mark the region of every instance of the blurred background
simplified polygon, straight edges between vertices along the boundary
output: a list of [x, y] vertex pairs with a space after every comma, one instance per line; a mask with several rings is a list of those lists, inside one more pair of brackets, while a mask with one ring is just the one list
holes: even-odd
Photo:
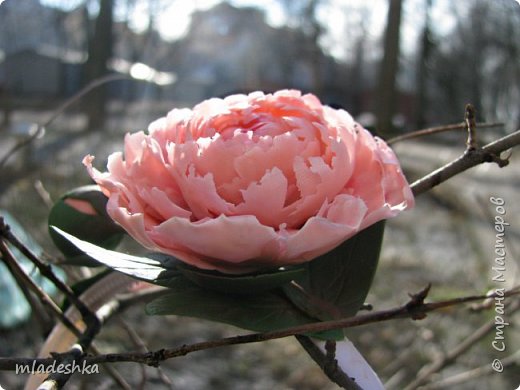
[[22, 108], [49, 109], [93, 80], [110, 73], [129, 77], [97, 90], [81, 103], [88, 120], [84, 126], [91, 131], [101, 130], [107, 115], [118, 109], [125, 111], [140, 101], [167, 103], [171, 106], [190, 106], [206, 98], [242, 91], [294, 88], [315, 93], [325, 102], [342, 106], [370, 126], [377, 126], [380, 132], [417, 129], [430, 124], [444, 124], [459, 121], [465, 103], [470, 102], [475, 106], [480, 119], [504, 121], [513, 128], [520, 123], [520, 72], [518, 67], [520, 47], [520, 6], [513, 0], [467, 0], [456, 2], [444, 0], [376, 0], [369, 2], [358, 0], [229, 0], [128, 0], [6, 0], [0, 12], [0, 84], [4, 127], [9, 125], [12, 111]]
[[[60, 105], [90, 83], [103, 79], [110, 80], [74, 102], [49, 123], [32, 143], [7, 159], [0, 169], [0, 213], [8, 212], [32, 238], [39, 250], [56, 255], [46, 232], [46, 220], [50, 204], [69, 188], [90, 183], [80, 161], [87, 153], [96, 154], [96, 164], [101, 170], [109, 154], [122, 148], [122, 135], [147, 128], [147, 124], [175, 107], [190, 107], [204, 99], [240, 92], [294, 88], [314, 93], [326, 104], [347, 109], [363, 125], [386, 138], [430, 126], [462, 122], [466, 102], [475, 105], [478, 121], [501, 122], [503, 126], [478, 131], [483, 143], [520, 127], [520, 7], [515, 0], [370, 0], [167, 0], [4, 0], [0, 6], [0, 160], [15, 145], [35, 132], [35, 125], [48, 122]], [[520, 162], [515, 154], [506, 170], [485, 164], [459, 176], [419, 199], [416, 209], [388, 223], [381, 263], [370, 298], [376, 309], [405, 302], [408, 294], [432, 282], [434, 299], [479, 293], [498, 286], [491, 279], [494, 238], [489, 196], [503, 197], [511, 224], [506, 239], [510, 256], [507, 271], [508, 287], [518, 283], [518, 265]], [[146, 368], [147, 388], [204, 389], [335, 389], [292, 339], [267, 343], [209, 351], [166, 363], [164, 370], [173, 384], [168, 385], [154, 369]], [[469, 314], [464, 310], [440, 313], [420, 322], [396, 322], [353, 330], [350, 336], [391, 389], [404, 389], [424, 365], [450, 351], [494, 314], [488, 310]], [[518, 355], [501, 375], [485, 370], [496, 355], [490, 334], [445, 369], [429, 378], [435, 383], [460, 374], [459, 382], [431, 388], [469, 389], [514, 388], [520, 383]], [[236, 334], [237, 329], [189, 319], [145, 317], [141, 306], [123, 313], [152, 349]], [[464, 149], [464, 135], [460, 132], [394, 145], [410, 182], [458, 156]], [[20, 307], [24, 298], [19, 294], [3, 300], [3, 316], [0, 349], [1, 356], [34, 356], [47, 329], [35, 314], [11, 313], [5, 307]], [[99, 341], [109, 351], [136, 349], [117, 323], [105, 329]], [[70, 388], [113, 388], [109, 378], [75, 378]], [[519, 328], [507, 328], [508, 354], [520, 349]], [[18, 387], [24, 379], [0, 371], [0, 385]], [[142, 372], [124, 364], [120, 368], [132, 383], [140, 383]], [[8, 281], [2, 281], [0, 294], [6, 294]]]

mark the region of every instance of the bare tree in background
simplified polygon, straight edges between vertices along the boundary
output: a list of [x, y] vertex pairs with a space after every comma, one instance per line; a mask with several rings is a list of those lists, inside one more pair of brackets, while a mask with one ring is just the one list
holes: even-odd
[[[105, 75], [108, 73], [107, 64], [112, 55], [113, 47], [113, 18], [114, 0], [99, 0], [99, 13], [95, 22], [93, 34], [89, 34], [88, 45], [88, 59], [86, 65], [86, 81], [89, 82]], [[86, 101], [86, 112], [88, 116], [88, 130], [93, 131], [102, 129], [105, 120], [107, 100], [108, 97], [106, 85], [96, 89], [89, 95]]]
[[320, 62], [322, 55], [319, 43], [320, 36], [322, 36], [323, 28], [317, 20], [316, 17], [316, 9], [319, 4], [319, 0], [310, 0], [304, 9], [302, 22], [304, 31], [307, 30], [312, 42], [316, 43], [311, 46], [309, 55], [312, 66], [312, 70], [315, 92], [318, 96], [322, 95], [323, 81], [321, 75], [321, 66]]
[[319, 45], [319, 41], [324, 31], [323, 27], [317, 19], [316, 12], [322, 0], [308, 0], [300, 2], [296, 2], [291, 0], [280, 0], [280, 3], [284, 9], [290, 24], [297, 24], [302, 31], [310, 38], [311, 45], [307, 45], [303, 51], [308, 57], [308, 62], [311, 66], [314, 93], [320, 96], [323, 92], [322, 63], [323, 54]]
[[427, 125], [426, 110], [428, 102], [427, 90], [428, 70], [428, 66], [434, 43], [432, 35], [431, 17], [430, 13], [433, 6], [433, 0], [426, 0], [424, 10], [425, 21], [419, 38], [420, 42], [419, 41], [417, 64], [416, 91], [416, 100], [414, 116], [415, 128], [420, 129]]
[[355, 30], [360, 31], [355, 41], [353, 49], [353, 60], [351, 66], [349, 82], [348, 88], [350, 97], [348, 109], [356, 115], [361, 113], [364, 109], [362, 99], [366, 75], [364, 70], [368, 62], [366, 58], [367, 46], [368, 46], [367, 37], [369, 29], [367, 21], [369, 18], [369, 13], [368, 8], [364, 8], [358, 11], [361, 16], [358, 23], [355, 26]]
[[448, 39], [438, 41], [431, 54], [431, 79], [433, 83], [431, 111], [438, 122], [453, 122], [459, 114], [455, 108], [470, 102], [477, 108], [478, 120], [492, 121], [497, 120], [505, 121], [510, 128], [516, 128], [520, 122], [520, 108], [518, 101], [520, 94], [520, 41], [518, 37], [520, 33], [520, 7], [514, 1], [502, 0], [491, 2], [483, 0], [477, 0], [469, 7], [464, 7], [457, 3], [452, 4], [453, 15], [457, 16], [457, 22]]
[[402, 8], [403, 0], [389, 0], [389, 6], [386, 30], [384, 40], [384, 54], [380, 69], [376, 102], [377, 130], [382, 134], [390, 132], [392, 128], [392, 119], [395, 109], [395, 104], [397, 95], [396, 86], [396, 77], [398, 69], [399, 49], [399, 40]]

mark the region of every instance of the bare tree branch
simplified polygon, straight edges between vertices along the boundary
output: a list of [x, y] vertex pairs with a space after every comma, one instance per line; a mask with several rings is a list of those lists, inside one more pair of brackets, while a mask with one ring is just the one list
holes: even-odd
[[[492, 331], [495, 329], [496, 325], [495, 318], [487, 322], [465, 339], [453, 349], [440, 357], [438, 359], [422, 369], [417, 376], [416, 379], [404, 388], [406, 390], [412, 390], [417, 388], [421, 385], [426, 383], [432, 376], [454, 361], [460, 356], [466, 352], [480, 340], [487, 336]], [[510, 315], [520, 309], [520, 299], [515, 299], [508, 307], [508, 312]]]
[[[471, 370], [458, 374], [452, 376], [425, 386], [420, 388], [424, 390], [452, 389], [456, 386], [469, 381], [474, 380], [480, 377], [491, 374], [493, 371], [493, 367], [489, 364], [484, 365]], [[501, 360], [503, 367], [508, 367], [517, 364], [520, 359], [520, 350], [519, 350]]]
[[[99, 363], [130, 362], [142, 363], [156, 367], [163, 361], [173, 358], [183, 356], [194, 352], [226, 346], [260, 342], [291, 336], [325, 331], [329, 330], [355, 327], [363, 325], [397, 319], [408, 318], [416, 320], [425, 318], [427, 313], [445, 308], [497, 297], [497, 293], [491, 294], [475, 295], [428, 303], [423, 302], [429, 290], [429, 286], [416, 294], [412, 295], [410, 300], [404, 305], [394, 308], [356, 316], [344, 319], [314, 323], [263, 333], [255, 333], [201, 342], [170, 349], [162, 349], [145, 353], [137, 352], [114, 353], [95, 356], [88, 356], [83, 358], [87, 365], [91, 365]], [[52, 364], [58, 359], [54, 358], [0, 358], [0, 370], [15, 370], [17, 365], [23, 364], [30, 365], [34, 364], [47, 366]], [[520, 285], [499, 295], [506, 298], [520, 294]]]
[[[71, 374], [70, 373], [56, 372], [52, 372], [42, 384], [38, 388], [38, 390], [57, 390], [62, 389], [65, 384], [70, 378]], [[78, 364], [81, 360], [83, 355], [83, 350], [80, 345], [74, 345], [69, 352], [62, 354], [54, 354], [55, 358], [57, 358], [60, 364], [69, 365], [74, 363]]]
[[[466, 130], [466, 123], [464, 122], [462, 123], [432, 127], [411, 132], [385, 140], [386, 143], [390, 145], [407, 140], [429, 135], [456, 130]], [[502, 127], [505, 125], [502, 123], [477, 123], [475, 127], [482, 128], [489, 128]]]
[[468, 150], [472, 150], [478, 147], [476, 136], [476, 130], [475, 109], [472, 104], [467, 104], [465, 108], [465, 129], [468, 134], [466, 145]]
[[80, 343], [85, 350], [91, 342], [94, 336], [99, 330], [100, 324], [99, 320], [95, 314], [91, 312], [89, 308], [77, 297], [70, 287], [55, 275], [50, 265], [46, 264], [42, 261], [15, 236], [10, 230], [9, 226], [4, 223], [4, 219], [0, 215], [0, 238], [4, 238], [14, 246], [37, 267], [41, 274], [52, 282], [78, 310], [80, 312], [87, 327], [86, 331], [82, 336], [85, 340], [80, 339]]
[[458, 158], [413, 183], [411, 187], [415, 196], [419, 195], [425, 192], [456, 175], [470, 168], [485, 162], [495, 162], [501, 167], [508, 165], [509, 160], [500, 158], [501, 153], [520, 144], [520, 130], [492, 142], [481, 148], [472, 149], [468, 149]]
[[[18, 263], [14, 258], [14, 256], [7, 246], [3, 247], [5, 243], [1, 242], [2, 247], [0, 259], [1, 257], [7, 269], [10, 273], [29, 304], [37, 320], [38, 324], [41, 328], [42, 334], [47, 334], [54, 325], [55, 323], [50, 317], [48, 313], [45, 311], [43, 302], [30, 292], [25, 285], [25, 280], [19, 270], [20, 267]], [[14, 267], [10, 265], [14, 263]]]
[[[126, 331], [134, 345], [139, 348], [143, 352], [150, 352], [145, 342], [134, 329], [134, 328], [125, 322], [124, 320], [120, 319], [120, 324]], [[169, 377], [162, 371], [161, 367], [157, 367], [157, 371], [161, 380], [167, 387], [172, 388], [173, 383]], [[143, 373], [143, 380], [140, 386], [141, 390], [145, 388], [146, 376], [146, 372], [143, 365], [141, 365]]]
[[63, 313], [59, 307], [45, 291], [40, 287], [36, 285], [20, 266], [7, 246], [2, 238], [0, 241], [0, 253], [2, 254], [2, 258], [4, 262], [13, 275], [20, 279], [29, 289], [35, 293], [45, 307], [47, 307], [52, 314], [69, 329], [72, 333], [78, 337], [81, 337], [81, 332]]
[[361, 390], [360, 386], [338, 367], [337, 363], [333, 366], [327, 364], [329, 359], [309, 337], [302, 335], [296, 335], [295, 337], [309, 355], [319, 366], [331, 381], [335, 383], [343, 389], [352, 390]]

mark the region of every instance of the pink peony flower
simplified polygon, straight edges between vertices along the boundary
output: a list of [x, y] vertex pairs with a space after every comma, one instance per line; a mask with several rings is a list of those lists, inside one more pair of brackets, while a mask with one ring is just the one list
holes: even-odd
[[172, 255], [193, 266], [237, 274], [306, 262], [331, 250], [361, 230], [380, 220], [392, 217], [414, 204], [413, 195], [393, 151], [380, 139], [373, 136], [352, 119], [348, 112], [324, 106], [313, 94], [302, 95], [296, 90], [283, 90], [272, 94], [254, 93], [207, 100], [190, 109], [175, 109], [149, 125], [148, 134], [141, 132], [126, 135], [124, 153], [114, 153], [108, 159], [108, 172], [102, 173], [92, 167], [93, 156], [86, 156], [83, 161], [92, 177], [109, 197], [107, 211], [132, 237], [149, 249]]

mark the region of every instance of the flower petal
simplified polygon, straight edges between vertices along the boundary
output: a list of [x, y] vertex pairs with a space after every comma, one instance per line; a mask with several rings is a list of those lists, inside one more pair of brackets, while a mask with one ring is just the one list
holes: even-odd
[[287, 180], [280, 169], [275, 167], [264, 175], [259, 183], [251, 183], [247, 189], [242, 191], [244, 201], [234, 209], [236, 214], [243, 215], [255, 215], [258, 220], [264, 225], [276, 228], [284, 222], [282, 212], [285, 202], [287, 191]]
[[310, 260], [333, 249], [344, 241], [356, 234], [360, 229], [367, 210], [366, 206], [362, 200], [349, 195], [339, 195], [329, 206], [325, 217], [311, 217], [300, 230], [290, 232], [291, 234], [287, 241], [287, 247], [286, 258], [291, 263], [299, 263]]
[[[156, 227], [149, 233], [149, 237], [162, 252], [173, 254], [195, 266], [224, 271], [235, 268], [237, 264], [246, 261], [266, 262], [267, 266], [275, 262], [283, 251], [283, 245], [274, 229], [263, 225], [253, 216], [235, 216], [229, 217], [222, 215], [213, 219], [207, 219], [193, 223], [184, 218], [173, 218]], [[200, 258], [203, 262], [193, 262]]]

